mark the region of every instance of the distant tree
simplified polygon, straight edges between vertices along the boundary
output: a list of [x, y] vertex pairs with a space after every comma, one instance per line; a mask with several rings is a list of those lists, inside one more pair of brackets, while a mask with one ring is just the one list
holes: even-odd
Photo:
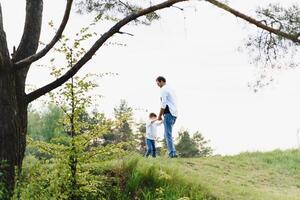
[[122, 142], [130, 142], [134, 141], [134, 134], [132, 129], [134, 124], [133, 117], [133, 109], [129, 106], [125, 100], [121, 100], [120, 104], [114, 108], [114, 116], [115, 118], [113, 122], [113, 126], [111, 130], [109, 131], [103, 136], [105, 140], [105, 144], [117, 143]]
[[41, 112], [38, 112], [34, 110], [29, 110], [28, 117], [28, 133], [30, 137], [36, 140], [41, 140], [49, 142], [51, 139], [57, 136], [62, 133], [63, 129], [63, 127], [61, 123], [60, 123], [63, 117], [63, 114], [59, 107], [55, 105], [50, 103], [45, 111]]
[[42, 137], [42, 133], [40, 132], [42, 125], [41, 113], [37, 112], [37, 111], [30, 108], [29, 107], [28, 114], [28, 135], [33, 138], [36, 139], [44, 138]]
[[127, 121], [132, 122], [133, 118], [133, 108], [129, 106], [127, 102], [125, 101], [127, 100], [122, 99], [120, 102], [120, 104], [114, 108], [114, 115], [116, 119], [116, 120], [125, 121], [123, 120]]
[[202, 133], [196, 132], [193, 137], [194, 138], [192, 138], [187, 130], [183, 130], [179, 132], [178, 141], [178, 142], [176, 145], [176, 149], [181, 157], [199, 157], [208, 156], [212, 154], [212, 150], [211, 148], [207, 146], [208, 140], [207, 142], [201, 134]]
[[199, 149], [198, 149], [196, 144], [192, 139], [190, 136], [188, 131], [186, 130], [179, 132], [178, 142], [176, 145], [176, 149], [181, 157], [194, 157], [199, 155]]
[[137, 145], [137, 150], [141, 153], [143, 154], [146, 150], [146, 141], [145, 143], [146, 137], [146, 124], [145, 122], [141, 122], [137, 124], [137, 131], [136, 135]]
[[213, 149], [212, 148], [208, 146], [209, 141], [204, 138], [201, 133], [197, 131], [197, 132], [193, 134], [193, 138], [192, 139], [194, 143], [195, 143], [197, 148], [199, 151], [199, 156], [207, 156], [212, 155], [213, 151]]
[[163, 138], [158, 140], [158, 143], [161, 145], [157, 145], [156, 151], [157, 155], [167, 155], [168, 148], [167, 147], [166, 139], [163, 137]]

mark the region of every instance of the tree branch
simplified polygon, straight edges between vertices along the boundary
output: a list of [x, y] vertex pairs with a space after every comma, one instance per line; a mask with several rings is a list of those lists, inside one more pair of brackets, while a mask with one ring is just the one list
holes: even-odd
[[[38, 47], [41, 29], [42, 21], [43, 4], [43, 0], [26, 0], [26, 16], [24, 29], [21, 41], [17, 49], [17, 50], [12, 59], [13, 62], [23, 59], [35, 53]], [[23, 66], [26, 67], [30, 65], [28, 65]]]
[[60, 26], [55, 35], [48, 45], [45, 46], [44, 49], [43, 49], [37, 53], [19, 61], [15, 63], [15, 67], [18, 69], [22, 68], [22, 67], [32, 63], [38, 60], [47, 54], [59, 40], [60, 39], [65, 28], [67, 24], [69, 19], [70, 13], [72, 6], [73, 0], [68, 0], [67, 2], [65, 11], [64, 16], [60, 25]]
[[93, 56], [96, 52], [108, 39], [114, 35], [114, 34], [119, 33], [121, 28], [126, 25], [130, 22], [135, 20], [140, 17], [146, 15], [155, 11], [158, 10], [170, 7], [175, 4], [180, 2], [189, 1], [187, 0], [168, 0], [164, 2], [147, 8], [131, 14], [121, 20], [112, 27], [97, 40], [94, 44], [80, 60], [69, 70], [63, 75], [59, 78], [51, 83], [40, 88], [32, 92], [27, 95], [27, 101], [28, 103], [36, 99], [58, 87], [65, 83], [68, 79], [75, 75]]
[[135, 36], [133, 34], [126, 32], [119, 31], [118, 33], [121, 34], [125, 34], [131, 36]]
[[238, 17], [264, 30], [282, 37], [286, 39], [290, 40], [298, 44], [300, 44], [300, 39], [298, 39], [297, 35], [290, 34], [282, 31], [279, 29], [275, 29], [266, 25], [259, 21], [236, 10], [232, 8], [227, 5], [216, 0], [204, 0], [206, 1]]
[[1, 2], [0, 4], [0, 29], [3, 30], [3, 20], [2, 9]]
[[9, 52], [8, 50], [6, 36], [3, 25], [3, 20], [1, 4], [0, 2], [0, 70], [6, 69], [6, 68], [11, 66], [7, 64], [10, 62]]
[[181, 11], [184, 11], [184, 8], [181, 8], [177, 6], [171, 6]]
[[133, 12], [136, 11], [134, 9], [127, 4], [120, 0], [118, 1], [128, 9]]

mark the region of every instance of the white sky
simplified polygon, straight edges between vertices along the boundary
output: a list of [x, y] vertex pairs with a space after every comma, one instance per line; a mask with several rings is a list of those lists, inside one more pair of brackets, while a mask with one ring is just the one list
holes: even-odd
[[[211, 140], [211, 145], [218, 154], [234, 154], [244, 151], [249, 151], [293, 148], [297, 147], [297, 130], [300, 126], [300, 93], [300, 69], [292, 70], [282, 72], [276, 79], [275, 83], [257, 93], [248, 88], [248, 83], [254, 79], [256, 70], [255, 66], [249, 64], [248, 56], [244, 53], [237, 52], [237, 48], [243, 44], [249, 30], [254, 30], [252, 25], [247, 25], [240, 20], [206, 3], [193, 1], [189, 4], [178, 4], [185, 9], [184, 13], [175, 8], [161, 11], [162, 19], [148, 27], [142, 26], [127, 26], [123, 30], [131, 33], [135, 36], [118, 35], [111, 41], [120, 41], [126, 43], [127, 47], [111, 46], [106, 46], [100, 50], [91, 62], [81, 70], [81, 73], [92, 72], [114, 72], [120, 75], [116, 77], [107, 77], [99, 80], [100, 87], [98, 93], [105, 96], [99, 103], [99, 109], [111, 116], [114, 106], [119, 104], [120, 99], [126, 99], [131, 107], [148, 109], [155, 112], [159, 112], [159, 89], [155, 83], [155, 78], [159, 75], [164, 75], [169, 83], [176, 91], [179, 102], [179, 117], [175, 127], [175, 132], [182, 128], [188, 128], [192, 133], [198, 130], [207, 138]], [[22, 33], [24, 18], [25, 1], [1, 0], [4, 16], [4, 22], [10, 49], [19, 42]], [[41, 38], [42, 41], [48, 41], [53, 36], [53, 32], [49, 30], [47, 23], [52, 19], [57, 26], [59, 24], [64, 10], [65, 1], [59, 0], [44, 1], [44, 25]], [[270, 1], [252, 0], [245, 1], [231, 0], [229, 5], [251, 14], [255, 7], [265, 5], [269, 2], [289, 3], [293, 0]], [[33, 67], [29, 74], [28, 83], [41, 86], [49, 82], [47, 71]], [[71, 20], [67, 28], [67, 34], [77, 32], [83, 25], [92, 22], [88, 16], [79, 16], [73, 12]], [[146, 119], [148, 113], [141, 111], [136, 111], [137, 118]], [[104, 32], [107, 24], [98, 29], [99, 33]], [[46, 64], [49, 59], [45, 58], [40, 62]]]

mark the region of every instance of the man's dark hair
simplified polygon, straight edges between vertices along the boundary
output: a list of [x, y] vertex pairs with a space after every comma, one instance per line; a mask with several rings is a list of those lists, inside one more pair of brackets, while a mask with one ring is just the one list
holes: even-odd
[[156, 117], [158, 116], [154, 113], [150, 113], [149, 116], [150, 118], [155, 117]]
[[160, 77], [157, 77], [156, 81], [160, 82], [164, 82], [165, 84], [166, 80], [163, 76], [158, 76]]

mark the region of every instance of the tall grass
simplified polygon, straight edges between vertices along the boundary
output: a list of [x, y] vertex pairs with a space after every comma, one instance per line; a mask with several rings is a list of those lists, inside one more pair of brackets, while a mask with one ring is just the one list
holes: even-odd
[[184, 175], [178, 168], [174, 162], [167, 166], [160, 163], [161, 159], [143, 158], [137, 155], [135, 155], [117, 162], [114, 169], [115, 174], [119, 179], [119, 186], [122, 191], [121, 199], [125, 200], [134, 199], [152, 200], [157, 199], [176, 200], [180, 199], [199, 200], [215, 200], [216, 198], [207, 191], [209, 190], [198, 184], [197, 184], [189, 177]]
[[300, 152], [296, 150], [283, 151], [277, 150], [272, 152], [262, 153], [257, 152], [253, 153], [245, 153], [235, 156], [183, 159], [184, 158], [174, 159], [161, 158], [155, 159], [149, 158], [147, 159], [137, 155], [127, 157], [123, 160], [114, 163], [113, 168], [116, 177], [118, 177], [118, 182], [122, 195], [118, 199], [144, 199], [179, 200], [177, 199], [202, 200], [228, 199], [237, 200], [300, 200]]
[[[296, 150], [283, 151], [277, 150], [276, 151], [263, 153], [258, 152], [250, 153], [245, 153], [235, 156], [224, 156], [201, 158], [180, 158], [176, 159], [162, 158], [145, 158], [139, 155], [126, 156], [122, 159], [108, 161], [84, 163], [80, 166], [82, 172], [79, 177], [80, 182], [86, 184], [81, 189], [81, 199], [90, 200], [219, 200], [300, 200], [300, 152]], [[65, 164], [60, 162], [48, 161], [41, 161], [31, 156], [27, 156], [24, 163], [20, 186], [17, 190], [22, 200], [67, 199], [66, 192], [66, 181], [69, 174]]]

